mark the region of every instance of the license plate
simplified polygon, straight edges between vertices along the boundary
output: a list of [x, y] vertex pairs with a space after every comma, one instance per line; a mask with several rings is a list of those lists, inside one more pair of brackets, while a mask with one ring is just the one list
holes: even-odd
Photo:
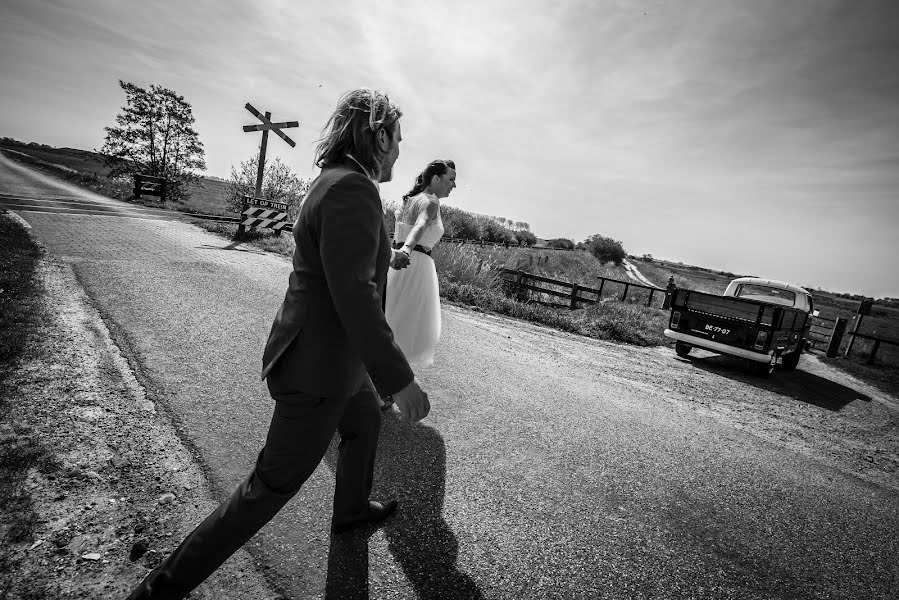
[[733, 339], [736, 337], [736, 333], [733, 327], [725, 325], [706, 323], [699, 323], [693, 330], [693, 331], [711, 339], [718, 341], [728, 341]]

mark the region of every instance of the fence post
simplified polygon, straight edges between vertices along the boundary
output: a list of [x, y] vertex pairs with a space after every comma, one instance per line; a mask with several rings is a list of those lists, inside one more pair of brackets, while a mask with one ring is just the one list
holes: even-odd
[[624, 291], [622, 297], [621, 301], [623, 302], [626, 301], [627, 294], [629, 289], [629, 283], [625, 283]]
[[837, 317], [830, 335], [825, 356], [829, 358], [834, 358], [837, 356], [843, 337], [847, 321], [845, 318]]
[[240, 211], [238, 217], [238, 226], [233, 239], [236, 240], [243, 238], [246, 232], [246, 229], [242, 223], [244, 217], [243, 213], [247, 210], [248, 206], [245, 198], [241, 205]]
[[600, 284], [597, 295], [597, 302], [600, 303], [602, 299], [602, 293], [604, 285], [607, 279], [600, 277]]
[[650, 288], [649, 298], [648, 301], [647, 306], [650, 307], [652, 306], [652, 301], [655, 289], [654, 288]]
[[844, 353], [844, 357], [849, 355], [854, 345], [855, 341], [855, 334], [858, 330], [863, 317], [864, 316], [860, 314], [858, 314], [853, 317], [853, 325], [851, 331], [849, 332], [850, 338], [848, 344]]
[[876, 354], [878, 350], [880, 345], [880, 340], [875, 338], [873, 347], [867, 360], [867, 364], [873, 363]]
[[570, 300], [570, 309], [574, 310], [578, 308], [578, 298], [577, 296], [579, 287], [577, 283], [573, 283], [572, 288]]
[[167, 193], [167, 181], [163, 176], [163, 180], [160, 185], [160, 201], [164, 204], [166, 199]]
[[519, 268], [518, 273], [516, 280], [516, 286], [515, 290], [516, 294], [516, 300], [522, 301], [522, 286], [525, 276], [525, 272]]
[[674, 282], [673, 276], [670, 276], [666, 288], [666, 293], [665, 298], [663, 302], [662, 309], [666, 310], [670, 308], [674, 292], [675, 292], [677, 288]]
[[871, 308], [873, 304], [873, 299], [864, 298], [859, 304], [855, 318], [855, 322], [850, 333], [850, 340], [846, 350], [844, 356], [848, 356], [855, 342], [855, 334], [859, 329], [863, 316], [870, 314]]

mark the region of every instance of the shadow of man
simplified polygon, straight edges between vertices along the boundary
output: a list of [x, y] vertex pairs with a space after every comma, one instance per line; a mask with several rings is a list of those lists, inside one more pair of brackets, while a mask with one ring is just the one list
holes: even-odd
[[[457, 568], [458, 541], [442, 515], [445, 492], [446, 462], [445, 442], [436, 430], [423, 424], [408, 424], [396, 411], [390, 410], [383, 417], [374, 476], [373, 498], [398, 498], [399, 509], [383, 526], [390, 551], [400, 565], [419, 599], [483, 599], [482, 594], [473, 580]], [[368, 599], [368, 538], [376, 528], [371, 527], [345, 534], [331, 536], [325, 597], [332, 600], [340, 598]], [[325, 455], [330, 469], [336, 469], [337, 443], [335, 438]]]

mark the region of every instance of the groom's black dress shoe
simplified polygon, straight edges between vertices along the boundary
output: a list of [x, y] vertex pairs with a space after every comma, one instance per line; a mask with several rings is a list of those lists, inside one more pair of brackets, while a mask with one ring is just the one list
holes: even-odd
[[336, 523], [332, 524], [331, 531], [336, 534], [343, 533], [352, 529], [365, 526], [385, 519], [391, 515], [396, 509], [399, 503], [395, 500], [389, 500], [385, 502], [372, 501], [370, 500], [367, 514], [343, 523]]

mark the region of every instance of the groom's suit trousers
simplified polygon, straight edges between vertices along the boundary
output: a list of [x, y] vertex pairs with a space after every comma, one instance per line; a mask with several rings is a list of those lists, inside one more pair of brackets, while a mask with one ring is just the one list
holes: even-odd
[[377, 397], [368, 378], [357, 394], [347, 398], [319, 398], [297, 393], [278, 394], [277, 381], [268, 382], [276, 403], [265, 444], [250, 475], [220, 507], [206, 518], [159, 567], [149, 574], [128, 599], [181, 599], [203, 581], [280, 511], [317, 467], [328, 448], [335, 431], [340, 433], [333, 512], [334, 522], [347, 521], [367, 511], [381, 418]]

